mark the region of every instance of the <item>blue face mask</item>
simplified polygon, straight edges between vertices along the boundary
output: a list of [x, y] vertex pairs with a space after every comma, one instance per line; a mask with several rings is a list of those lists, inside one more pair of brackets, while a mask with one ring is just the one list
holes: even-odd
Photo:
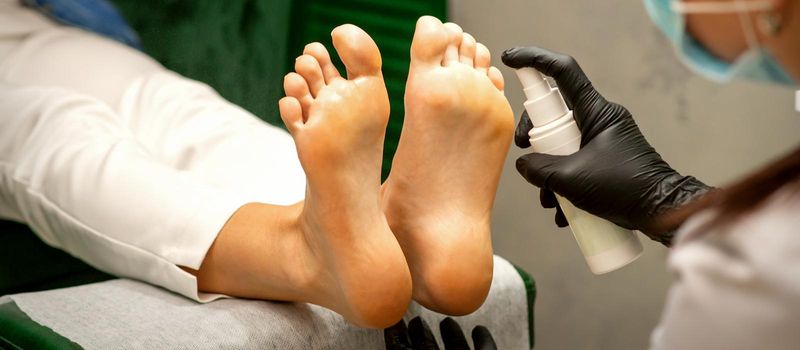
[[[797, 85], [797, 83], [783, 68], [769, 52], [758, 43], [753, 26], [747, 14], [750, 12], [770, 9], [771, 5], [768, 1], [753, 1], [735, 0], [731, 2], [705, 2], [683, 3], [679, 0], [644, 0], [646, 8], [651, 18], [673, 44], [682, 62], [695, 72], [710, 80], [722, 83], [735, 79], [740, 79], [789, 85]], [[750, 47], [747, 51], [741, 54], [732, 64], [718, 58], [712, 54], [687, 33], [685, 26], [685, 15], [688, 13], [720, 14], [731, 13], [739, 13], [741, 19], [741, 26]]]

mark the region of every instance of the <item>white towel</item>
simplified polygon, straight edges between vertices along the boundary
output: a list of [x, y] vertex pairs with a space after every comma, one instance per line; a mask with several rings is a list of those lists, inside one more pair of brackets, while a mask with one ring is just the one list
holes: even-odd
[[[12, 300], [32, 319], [87, 349], [361, 349], [384, 349], [383, 331], [359, 328], [351, 325], [336, 313], [318, 306], [299, 303], [283, 303], [238, 299], [225, 299], [205, 304], [201, 304], [163, 289], [133, 280], [120, 279], [63, 289], [13, 295], [0, 298], [0, 303]], [[495, 257], [493, 282], [487, 302], [472, 315], [454, 318], [465, 332], [467, 339], [474, 325], [484, 325], [491, 331], [500, 349], [528, 349], [529, 340], [527, 299], [524, 283], [515, 268], [503, 258]], [[405, 317], [406, 321], [419, 315], [427, 321], [438, 338], [440, 321], [445, 317], [412, 303]]]

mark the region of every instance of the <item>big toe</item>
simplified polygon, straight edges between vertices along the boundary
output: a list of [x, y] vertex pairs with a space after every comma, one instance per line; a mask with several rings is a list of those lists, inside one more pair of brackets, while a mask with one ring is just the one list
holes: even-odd
[[442, 61], [444, 54], [448, 44], [448, 33], [443, 24], [439, 19], [431, 16], [423, 16], [418, 19], [411, 47], [411, 53], [412, 63], [417, 62], [433, 63], [438, 64]]
[[381, 63], [381, 56], [377, 46], [370, 36], [357, 26], [350, 24], [347, 24], [336, 27], [331, 33], [334, 46], [346, 68], [349, 80], [361, 76], [380, 75]]

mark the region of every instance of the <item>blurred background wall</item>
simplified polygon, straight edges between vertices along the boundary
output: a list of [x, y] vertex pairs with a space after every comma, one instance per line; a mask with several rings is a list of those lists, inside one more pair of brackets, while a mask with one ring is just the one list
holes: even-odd
[[[474, 0], [450, 0], [450, 18], [489, 47], [493, 54], [493, 63], [501, 69], [506, 79], [506, 93], [517, 116], [523, 111], [523, 95], [513, 71], [502, 66], [498, 56], [504, 49], [519, 45], [537, 45], [574, 55], [601, 94], [630, 108], [648, 141], [679, 171], [694, 175], [712, 185], [721, 186], [744, 175], [797, 145], [800, 132], [800, 113], [794, 112], [793, 90], [748, 83], [717, 85], [693, 75], [679, 63], [668, 44], [648, 18], [641, 1], [619, 0], [512, 0], [496, 1]], [[632, 265], [603, 276], [594, 276], [588, 270], [569, 231], [553, 225], [552, 212], [539, 207], [538, 190], [525, 183], [514, 168], [514, 159], [527, 152], [512, 146], [496, 200], [493, 228], [496, 252], [533, 274], [539, 291], [536, 312], [536, 349], [641, 349], [647, 347], [651, 331], [658, 322], [671, 279], [666, 263], [667, 249], [642, 237], [646, 253]]]

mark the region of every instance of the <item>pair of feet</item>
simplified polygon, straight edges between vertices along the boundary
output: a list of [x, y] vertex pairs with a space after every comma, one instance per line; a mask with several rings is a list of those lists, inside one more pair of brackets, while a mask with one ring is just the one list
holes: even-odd
[[425, 16], [418, 21], [411, 49], [411, 66], [405, 94], [405, 121], [390, 176], [384, 184], [380, 183], [382, 148], [390, 107], [381, 72], [381, 56], [373, 40], [360, 28], [347, 24], [332, 30], [333, 44], [347, 69], [347, 78], [342, 77], [332, 63], [326, 48], [320, 43], [309, 43], [284, 81], [286, 96], [279, 103], [281, 116], [294, 139], [308, 181], [305, 201], [298, 217], [310, 257], [297, 267], [313, 271], [315, 290], [305, 300], [333, 309], [355, 324], [370, 327], [387, 327], [402, 317], [412, 297], [427, 308], [451, 315], [463, 315], [478, 309], [488, 293], [493, 272], [490, 230], [490, 215], [501, 170], [514, 128], [512, 112], [503, 94], [503, 77], [495, 67], [490, 67], [490, 51], [456, 25]]

